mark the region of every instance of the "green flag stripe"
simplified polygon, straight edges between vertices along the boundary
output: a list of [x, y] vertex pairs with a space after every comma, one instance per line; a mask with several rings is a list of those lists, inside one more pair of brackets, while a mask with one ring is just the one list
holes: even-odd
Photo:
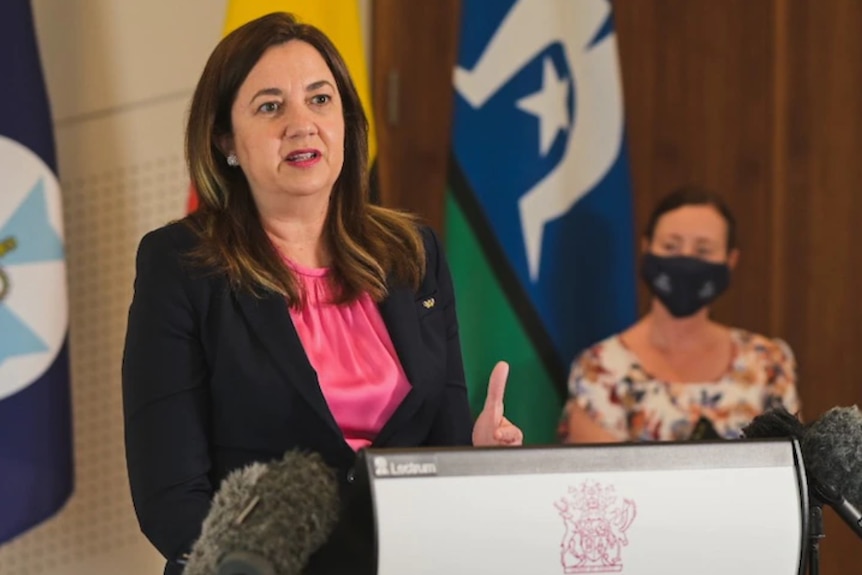
[[468, 221], [452, 190], [446, 197], [447, 250], [455, 288], [465, 371], [470, 401], [474, 414], [478, 413], [484, 402], [490, 372], [497, 361], [504, 360], [511, 364], [505, 398], [505, 415], [523, 430], [527, 444], [546, 444], [555, 442], [557, 425], [562, 405], [560, 390], [565, 381], [552, 375], [506, 294], [481, 246], [475, 230]]
[[[487, 260], [499, 285], [527, 333], [546, 369], [556, 383], [560, 397], [566, 394], [565, 384], [568, 371], [568, 358], [560, 359], [555, 352], [552, 340], [545, 329], [538, 314], [532, 306], [526, 293], [506, 258], [503, 249], [498, 243], [459, 165], [457, 160], [454, 156], [450, 158], [449, 180], [450, 193], [454, 198], [463, 214], [467, 224], [476, 238], [477, 247]], [[449, 242], [447, 238], [447, 245], [454, 249], [460, 249], [459, 244]]]

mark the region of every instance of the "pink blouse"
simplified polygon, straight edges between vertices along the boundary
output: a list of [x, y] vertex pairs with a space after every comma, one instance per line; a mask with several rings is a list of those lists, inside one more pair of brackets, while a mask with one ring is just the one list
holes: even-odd
[[411, 389], [377, 305], [367, 294], [348, 304], [338, 305], [331, 303], [332, 288], [328, 279], [328, 268], [307, 268], [288, 262], [305, 289], [305, 305], [300, 309], [290, 308], [290, 314], [309, 360], [317, 374], [320, 387], [329, 407], [347, 442], [355, 450], [370, 445], [385, 423]]

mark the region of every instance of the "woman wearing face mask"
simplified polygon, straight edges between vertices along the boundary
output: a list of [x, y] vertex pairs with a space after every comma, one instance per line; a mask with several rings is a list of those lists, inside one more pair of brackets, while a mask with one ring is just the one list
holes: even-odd
[[641, 275], [653, 294], [650, 311], [630, 328], [587, 349], [573, 363], [568, 384], [571, 397], [565, 408], [560, 437], [569, 442], [599, 442], [689, 439], [695, 437], [739, 438], [741, 428], [766, 409], [782, 406], [794, 414], [799, 411], [793, 354], [785, 342], [716, 323], [709, 318], [708, 306], [727, 289], [739, 256], [734, 216], [718, 195], [696, 187], [684, 187], [670, 193], [654, 208], [644, 233]]

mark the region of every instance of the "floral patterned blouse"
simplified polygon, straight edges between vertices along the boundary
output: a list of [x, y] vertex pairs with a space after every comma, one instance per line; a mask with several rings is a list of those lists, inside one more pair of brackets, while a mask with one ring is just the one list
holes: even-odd
[[656, 378], [641, 367], [638, 358], [615, 335], [587, 349], [573, 362], [568, 383], [571, 398], [565, 406], [559, 435], [564, 441], [568, 434], [568, 409], [575, 403], [621, 441], [666, 440], [683, 440], [691, 437], [694, 426], [701, 417], [707, 418], [720, 436], [730, 439], [740, 437], [742, 428], [766, 409], [782, 406], [793, 414], [800, 412], [800, 405], [795, 384], [795, 361], [791, 349], [781, 339], [771, 339], [739, 329], [730, 329], [735, 351], [732, 362], [727, 372], [717, 381], [698, 383], [670, 383]]

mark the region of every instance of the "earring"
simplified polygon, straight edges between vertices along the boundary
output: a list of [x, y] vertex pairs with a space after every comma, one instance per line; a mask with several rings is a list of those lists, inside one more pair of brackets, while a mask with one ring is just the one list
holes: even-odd
[[236, 167], [239, 166], [238, 156], [234, 153], [232, 153], [227, 156], [226, 160], [228, 165], [232, 167]]

